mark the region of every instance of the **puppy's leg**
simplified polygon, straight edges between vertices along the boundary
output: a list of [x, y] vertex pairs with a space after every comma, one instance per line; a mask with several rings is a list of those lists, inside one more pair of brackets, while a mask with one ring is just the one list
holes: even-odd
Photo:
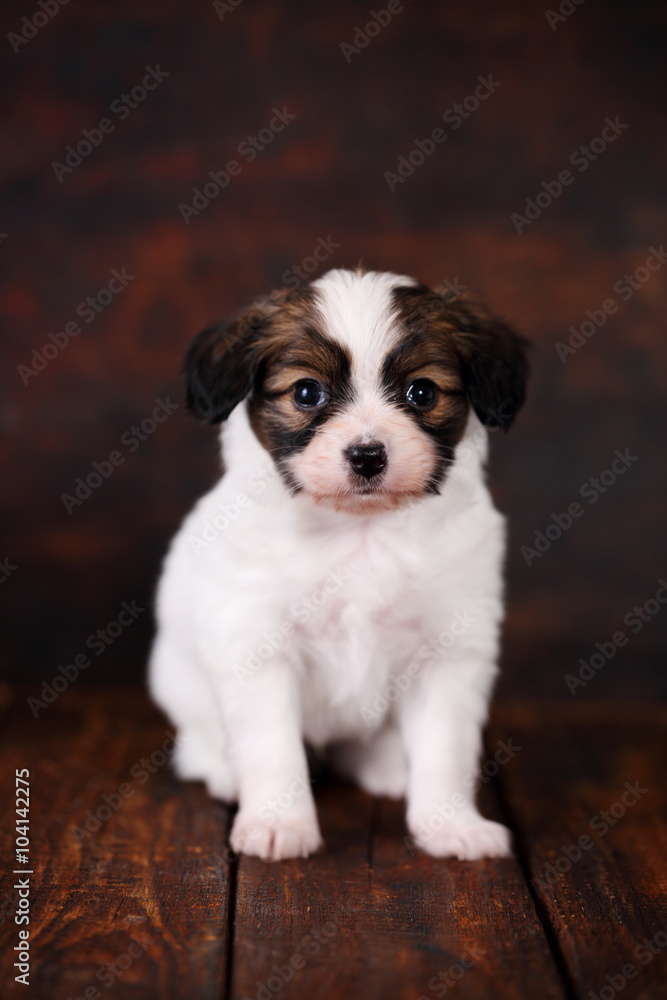
[[205, 782], [209, 793], [212, 797], [228, 802], [235, 802], [238, 797], [238, 784], [228, 756], [221, 720], [218, 713], [218, 718], [205, 717], [189, 720], [181, 725], [173, 760], [175, 770], [178, 776], [185, 780], [201, 780]]
[[161, 633], [155, 643], [152, 653], [149, 673], [151, 692], [155, 700], [178, 728], [178, 734], [172, 762], [177, 775], [184, 780], [201, 780], [206, 782], [209, 793], [214, 797], [230, 802], [237, 799], [237, 782], [230, 762], [221, 713], [215, 699], [215, 693], [207, 678], [193, 661], [196, 654], [192, 651], [189, 657], [180, 651], [177, 645]]
[[405, 795], [407, 783], [407, 767], [403, 743], [398, 728], [391, 723], [384, 726], [367, 741], [348, 741], [334, 745], [331, 750], [331, 758], [333, 766], [340, 773], [356, 782], [371, 795], [399, 799]]
[[481, 751], [481, 731], [485, 720], [490, 689], [495, 670], [491, 664], [478, 662], [471, 651], [469, 659], [458, 657], [453, 661], [435, 663], [417, 677], [398, 706], [408, 762], [408, 798], [407, 825], [417, 845], [433, 856], [450, 856], [471, 860], [487, 857], [505, 857], [511, 854], [509, 831], [503, 825], [483, 818], [477, 810], [474, 793]]
[[230, 837], [233, 850], [271, 860], [308, 856], [322, 845], [310, 783], [302, 732], [297, 684], [292, 669], [276, 657], [260, 667], [254, 675], [241, 680], [231, 679], [220, 692], [230, 749], [239, 784], [239, 806]]

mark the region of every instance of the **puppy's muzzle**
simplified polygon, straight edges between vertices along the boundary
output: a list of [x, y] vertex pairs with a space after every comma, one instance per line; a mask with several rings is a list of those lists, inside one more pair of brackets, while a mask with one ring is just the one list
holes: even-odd
[[346, 456], [354, 472], [369, 480], [378, 475], [384, 470], [387, 464], [387, 455], [385, 446], [378, 442], [372, 442], [368, 444], [358, 444], [350, 446], [346, 451]]

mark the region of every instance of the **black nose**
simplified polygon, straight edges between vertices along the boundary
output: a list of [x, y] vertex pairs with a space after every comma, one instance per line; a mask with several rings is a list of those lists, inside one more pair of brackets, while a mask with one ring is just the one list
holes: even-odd
[[353, 445], [347, 449], [346, 455], [355, 472], [369, 480], [383, 471], [387, 463], [387, 454], [383, 445], [375, 442], [364, 445]]

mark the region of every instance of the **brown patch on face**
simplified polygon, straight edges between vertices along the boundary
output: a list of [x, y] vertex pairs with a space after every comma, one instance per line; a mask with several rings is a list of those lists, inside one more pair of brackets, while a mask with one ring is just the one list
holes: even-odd
[[393, 293], [396, 309], [401, 321], [417, 340], [428, 331], [443, 346], [457, 355], [463, 390], [468, 402], [484, 425], [508, 429], [524, 401], [528, 367], [526, 352], [529, 343], [500, 320], [488, 315], [464, 298], [449, 299], [421, 285], [396, 289]]
[[[461, 360], [452, 336], [452, 327], [446, 304], [439, 296], [422, 286], [398, 288], [393, 294], [396, 313], [401, 327], [404, 333], [394, 350], [385, 359], [382, 372], [382, 379], [389, 399], [410, 414], [422, 430], [431, 436], [436, 446], [439, 458], [437, 467], [432, 478], [431, 487], [435, 489], [442, 480], [448, 464], [453, 460], [454, 450], [464, 433], [468, 411]], [[409, 387], [418, 379], [428, 379], [437, 389], [434, 405], [424, 409], [411, 405], [407, 397]]]
[[[485, 424], [507, 427], [523, 400], [526, 369], [524, 341], [502, 323], [486, 317], [462, 300], [451, 302], [420, 284], [396, 288], [392, 293], [392, 310], [382, 312], [382, 351], [386, 350], [386, 335], [398, 327], [400, 335], [384, 360], [362, 343], [361, 360], [327, 335], [326, 317], [320, 308], [320, 293], [310, 286], [297, 292], [282, 290], [258, 300], [229, 323], [211, 326], [195, 339], [186, 358], [189, 409], [208, 423], [221, 422], [246, 397], [250, 422], [256, 435], [291, 488], [304, 490], [319, 501], [352, 510], [399, 505], [407, 498], [438, 491], [465, 428], [470, 405]], [[384, 467], [370, 478], [353, 464], [349, 446], [380, 443], [389, 458]]]
[[418, 359], [408, 359], [403, 369], [398, 364], [394, 373], [398, 387], [403, 386], [405, 390], [418, 380], [425, 379], [432, 383], [437, 389], [435, 405], [425, 411], [418, 410], [422, 423], [427, 427], [437, 428], [449, 423], [465, 423], [467, 412], [462, 384], [459, 371], [449, 368], [441, 361], [423, 364]]
[[[295, 299], [291, 299], [271, 319], [264, 332], [262, 340], [262, 360], [258, 368], [249, 405], [250, 422], [259, 440], [278, 462], [281, 471], [286, 472], [281, 460], [306, 446], [318, 428], [350, 399], [350, 358], [346, 349], [330, 339], [322, 332], [323, 322], [317, 308], [317, 297], [312, 289], [306, 289]], [[321, 406], [305, 409], [295, 405], [293, 394], [294, 385], [305, 378], [320, 385], [326, 400]]]
[[312, 289], [305, 289], [297, 293], [279, 290], [258, 299], [229, 322], [214, 323], [199, 334], [190, 345], [185, 359], [184, 370], [186, 378], [188, 408], [204, 423], [217, 423], [226, 419], [232, 411], [250, 392], [264, 351], [272, 345], [267, 334], [272, 328], [274, 339], [280, 339], [281, 325], [298, 324], [300, 318], [312, 303], [313, 297]]

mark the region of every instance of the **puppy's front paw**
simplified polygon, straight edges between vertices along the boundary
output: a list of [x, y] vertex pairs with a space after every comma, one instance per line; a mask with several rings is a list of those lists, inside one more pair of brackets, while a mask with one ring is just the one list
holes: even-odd
[[281, 817], [271, 822], [240, 810], [235, 819], [230, 836], [230, 845], [234, 851], [272, 861], [294, 858], [305, 858], [319, 849], [323, 844], [316, 817], [312, 816]]
[[510, 831], [502, 824], [478, 816], [464, 819], [455, 819], [445, 822], [441, 828], [434, 830], [426, 824], [419, 825], [414, 834], [416, 845], [434, 857], [453, 857], [463, 860], [477, 860], [488, 857], [499, 858], [512, 856]]

